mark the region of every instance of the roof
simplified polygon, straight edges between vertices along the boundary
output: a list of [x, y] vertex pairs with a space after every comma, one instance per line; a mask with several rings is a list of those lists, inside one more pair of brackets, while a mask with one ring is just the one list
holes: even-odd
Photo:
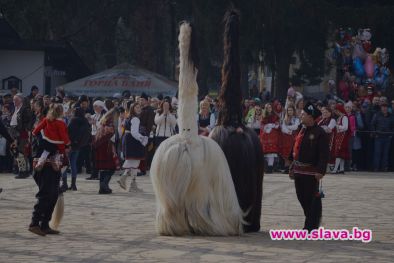
[[110, 97], [117, 93], [121, 93], [127, 90], [135, 94], [140, 94], [144, 92], [155, 97], [159, 94], [174, 96], [178, 89], [178, 83], [158, 74], [139, 67], [127, 64], [121, 64], [103, 71], [69, 83], [62, 85], [63, 89], [69, 94], [78, 95], [87, 95], [93, 97], [101, 96]]

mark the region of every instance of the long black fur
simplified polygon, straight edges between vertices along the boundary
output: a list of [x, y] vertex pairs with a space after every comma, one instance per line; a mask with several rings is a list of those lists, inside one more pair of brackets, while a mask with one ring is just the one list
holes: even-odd
[[224, 53], [224, 61], [222, 69], [222, 85], [219, 97], [219, 113], [218, 126], [214, 128], [210, 136], [218, 143], [224, 152], [230, 168], [239, 203], [244, 212], [248, 212], [245, 218], [246, 223], [244, 226], [244, 232], [258, 232], [260, 227], [263, 175], [263, 166], [264, 160], [260, 141], [255, 131], [244, 126], [242, 122], [242, 110], [241, 106], [242, 96], [240, 84], [239, 41], [239, 15], [237, 10], [230, 10], [225, 14]]

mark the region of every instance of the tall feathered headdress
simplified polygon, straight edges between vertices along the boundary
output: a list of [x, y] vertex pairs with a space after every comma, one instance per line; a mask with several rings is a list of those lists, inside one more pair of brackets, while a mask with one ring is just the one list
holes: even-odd
[[240, 69], [239, 40], [239, 21], [240, 19], [238, 10], [231, 9], [226, 12], [224, 19], [225, 26], [224, 35], [224, 60], [221, 73], [222, 77], [222, 83], [219, 98], [219, 105], [220, 109], [218, 121], [218, 125], [238, 127], [236, 126], [242, 125], [242, 109], [241, 104], [242, 98], [240, 78], [241, 74]]

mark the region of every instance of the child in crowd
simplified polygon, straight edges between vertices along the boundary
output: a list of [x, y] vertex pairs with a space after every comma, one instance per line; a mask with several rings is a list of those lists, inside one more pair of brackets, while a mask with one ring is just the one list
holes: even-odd
[[[58, 152], [61, 154], [65, 154], [66, 146], [70, 146], [70, 140], [69, 138], [66, 124], [62, 118], [63, 116], [63, 106], [60, 104], [55, 104], [50, 107], [47, 116], [38, 125], [33, 131], [32, 134], [36, 137], [41, 131], [42, 138], [40, 142], [43, 151], [35, 167], [36, 170], [41, 170], [45, 163], [48, 157], [57, 153]], [[55, 159], [57, 160], [61, 158], [61, 155], [57, 155]]]

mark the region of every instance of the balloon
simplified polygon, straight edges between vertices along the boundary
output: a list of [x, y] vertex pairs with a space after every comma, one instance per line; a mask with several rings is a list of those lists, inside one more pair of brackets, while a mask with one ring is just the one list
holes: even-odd
[[365, 72], [368, 78], [373, 78], [374, 74], [374, 65], [372, 57], [369, 55], [368, 55], [365, 62], [364, 67]]
[[387, 64], [389, 59], [389, 55], [387, 49], [385, 48], [384, 47], [381, 51], [381, 61], [383, 65]]
[[353, 68], [356, 76], [357, 75], [358, 77], [362, 77], [366, 74], [365, 73], [364, 67], [360, 58], [358, 57], [356, 57], [353, 61]]
[[362, 43], [359, 43], [355, 44], [352, 56], [354, 60], [357, 57], [361, 59], [363, 62], [366, 58], [367, 54], [361, 44]]
[[379, 72], [379, 67], [376, 63], [374, 66], [374, 77], [378, 76]]
[[371, 49], [372, 49], [372, 45], [370, 41], [364, 41], [362, 45], [364, 50], [368, 53], [370, 53]]
[[347, 100], [349, 96], [349, 88], [347, 82], [343, 81], [345, 80], [340, 80], [338, 84], [338, 88], [341, 94], [341, 97], [345, 100]]

